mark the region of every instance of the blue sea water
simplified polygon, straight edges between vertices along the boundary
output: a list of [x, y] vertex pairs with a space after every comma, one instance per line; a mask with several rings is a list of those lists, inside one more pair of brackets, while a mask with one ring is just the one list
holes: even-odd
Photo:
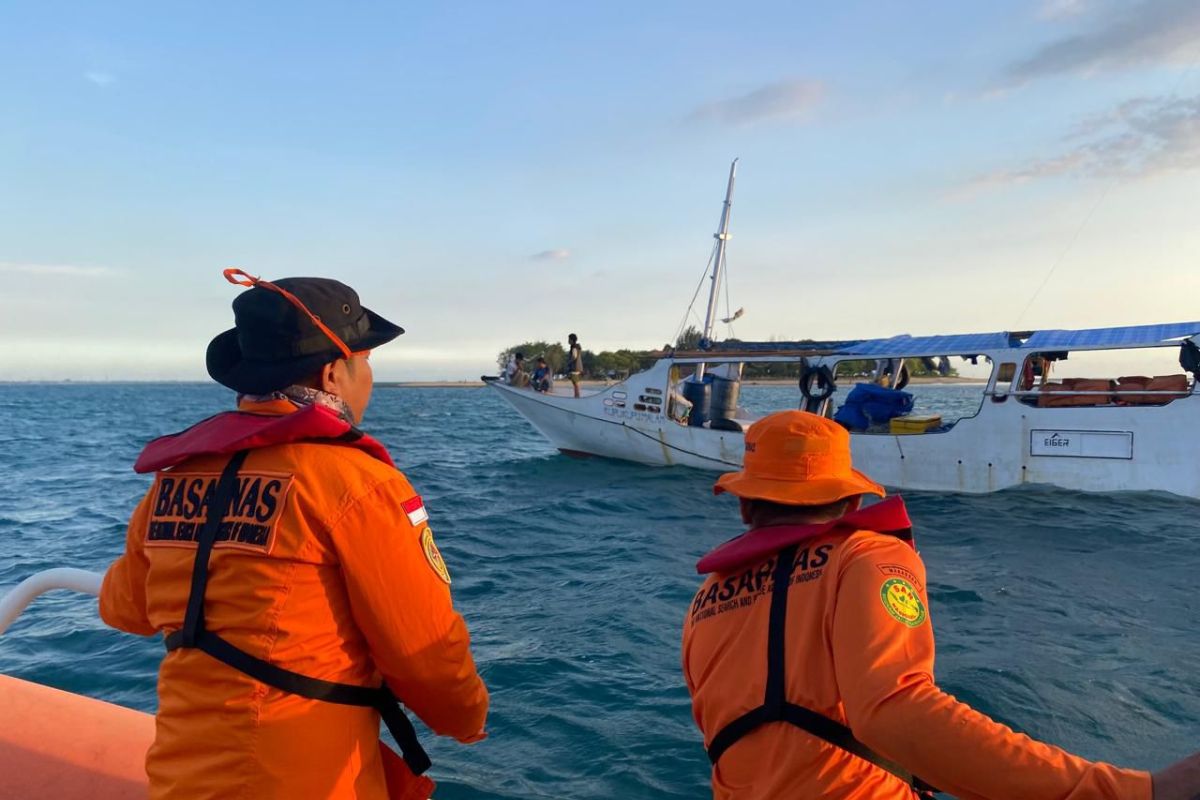
[[[427, 735], [442, 798], [629, 798], [699, 798], [707, 793], [708, 768], [678, 665], [682, 616], [698, 583], [693, 564], [705, 551], [740, 531], [734, 501], [711, 495], [712, 473], [570, 458], [558, 454], [497, 397], [487, 390], [379, 388], [363, 426], [383, 441], [425, 498], [493, 703], [487, 741], [468, 748]], [[930, 613], [938, 635], [937, 677], [944, 689], [1018, 729], [1096, 759], [1150, 769], [1200, 747], [1200, 693], [1197, 686], [1200, 537], [1197, 502], [1155, 493], [1083, 494], [1035, 486], [983, 496], [925, 493], [907, 494], [930, 580]], [[122, 549], [126, 517], [150, 481], [129, 469], [143, 442], [231, 406], [231, 393], [209, 385], [0, 385], [0, 592], [37, 570], [65, 565], [102, 571]], [[0, 640], [0, 671], [153, 712], [161, 642], [109, 631], [97, 618], [94, 599], [56, 592], [39, 600]], [[978, 403], [971, 387], [917, 387], [918, 410], [970, 415]], [[793, 388], [746, 387], [742, 404], [758, 410], [794, 406]]]

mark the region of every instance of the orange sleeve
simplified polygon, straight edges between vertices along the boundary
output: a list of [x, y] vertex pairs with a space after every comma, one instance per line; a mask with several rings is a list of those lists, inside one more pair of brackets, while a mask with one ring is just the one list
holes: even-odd
[[[684, 619], [680, 658], [682, 670], [689, 697], [695, 699], [697, 688], [690, 671], [690, 644], [692, 631], [691, 626], [691, 615], [690, 610]], [[698, 728], [701, 723], [699, 711], [694, 700], [691, 705], [693, 719]]]
[[365, 636], [376, 665], [395, 694], [435, 732], [462, 740], [470, 739], [483, 730], [489, 704], [487, 690], [477, 672], [469, 647], [469, 635], [463, 618], [454, 610], [448, 583], [441, 578], [427, 557], [422, 542], [428, 524], [411, 525], [401, 503], [416, 495], [403, 478], [385, 482], [355, 501], [330, 531], [339, 558], [356, 624]]
[[133, 512], [127, 530], [125, 551], [109, 568], [104, 577], [99, 596], [99, 613], [104, 622], [114, 628], [131, 633], [148, 636], [158, 632], [148, 619], [146, 593], [148, 562], [143, 548], [143, 544], [150, 507], [151, 497], [149, 491]]
[[840, 564], [832, 635], [835, 669], [849, 726], [861, 741], [945, 792], [963, 800], [1151, 800], [1150, 774], [1088, 761], [1015, 732], [944, 693], [933, 683], [934, 639], [928, 611], [924, 565], [912, 548], [899, 540], [861, 533], [845, 550]]

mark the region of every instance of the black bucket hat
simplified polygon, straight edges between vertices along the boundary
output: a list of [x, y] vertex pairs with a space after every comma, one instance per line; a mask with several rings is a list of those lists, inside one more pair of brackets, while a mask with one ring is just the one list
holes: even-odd
[[278, 390], [312, 375], [329, 362], [381, 346], [405, 332], [402, 328], [361, 306], [357, 292], [336, 280], [321, 278], [287, 278], [272, 282], [264, 281], [232, 268], [224, 273], [229, 282], [252, 287], [233, 300], [235, 327], [216, 336], [207, 347], [206, 362], [209, 375], [219, 383], [240, 393], [262, 394]]

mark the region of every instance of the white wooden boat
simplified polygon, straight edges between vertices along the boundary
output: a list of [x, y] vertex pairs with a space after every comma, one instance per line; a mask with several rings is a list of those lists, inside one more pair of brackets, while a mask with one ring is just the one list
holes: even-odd
[[[666, 353], [649, 369], [581, 398], [540, 393], [491, 378], [483, 379], [562, 452], [627, 460], [650, 465], [680, 465], [722, 471], [741, 467], [745, 430], [755, 418], [735, 403], [743, 364], [788, 363], [800, 368], [795, 407], [833, 416], [833, 391], [866, 362], [872, 366], [867, 381], [891, 390], [903, 389], [907, 358], [945, 365], [953, 358], [992, 366], [981, 384], [976, 414], [946, 423], [911, 414], [877, 425], [850, 427], [855, 466], [886, 485], [901, 489], [986, 493], [1030, 482], [1088, 491], [1159, 490], [1200, 499], [1200, 401], [1196, 397], [1200, 360], [1200, 322], [1075, 330], [1047, 330], [812, 343], [738, 343], [727, 349], [709, 342], [722, 269], [734, 175], [731, 171], [715, 257], [702, 351]], [[1098, 374], [1089, 380], [1050, 381], [1050, 373], [1072, 354], [1114, 351], [1163, 355], [1162, 347], [1178, 353], [1181, 370], [1155, 378]], [[703, 409], [711, 392], [722, 397], [706, 414]], [[701, 411], [689, 414], [687, 398]]]
[[[560, 450], [658, 465], [681, 465], [721, 471], [741, 467], [744, 430], [755, 418], [741, 409], [698, 425], [682, 417], [677, 375], [702, 363], [736, 374], [741, 363], [799, 363], [803, 373], [793, 406], [828, 415], [835, 405], [825, 393], [836, 384], [840, 364], [875, 362], [874, 382], [894, 371], [893, 387], [903, 380], [902, 358], [970, 357], [993, 366], [985, 383], [975, 384], [981, 399], [976, 415], [922, 430], [928, 420], [906, 427], [903, 415], [885, 426], [850, 431], [855, 465], [882, 483], [895, 488], [943, 491], [989, 492], [1025, 483], [1043, 483], [1085, 491], [1160, 490], [1200, 499], [1200, 407], [1195, 370], [1200, 368], [1200, 322], [1128, 327], [882, 339], [830, 344], [822, 349], [742, 344], [737, 352], [712, 351], [665, 355], [650, 369], [582, 398], [542, 394], [490, 380], [490, 385]], [[1073, 353], [1154, 348], [1177, 350], [1194, 371], [1156, 378], [1153, 389], [1147, 380], [1102, 376], [1075, 384], [1048, 380], [1050, 367]], [[894, 432], [907, 427], [916, 432]]]

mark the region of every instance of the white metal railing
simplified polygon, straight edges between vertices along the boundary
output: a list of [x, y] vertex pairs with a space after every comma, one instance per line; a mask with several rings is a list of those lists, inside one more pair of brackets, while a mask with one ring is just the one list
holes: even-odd
[[22, 581], [0, 598], [0, 634], [4, 633], [11, 624], [35, 598], [49, 591], [63, 589], [95, 595], [99, 594], [103, 577], [100, 573], [74, 568], [54, 568], [36, 573]]
[[1055, 397], [1078, 396], [1112, 396], [1116, 397], [1140, 395], [1153, 395], [1181, 399], [1191, 396], [1194, 392], [1191, 388], [1179, 390], [1158, 390], [1126, 389], [1106, 390], [1102, 389], [1092, 390], [1060, 390], [1056, 389], [1044, 390], [1006, 390], [997, 388], [983, 393], [987, 396], [999, 395], [1021, 397], [1051, 396]]

